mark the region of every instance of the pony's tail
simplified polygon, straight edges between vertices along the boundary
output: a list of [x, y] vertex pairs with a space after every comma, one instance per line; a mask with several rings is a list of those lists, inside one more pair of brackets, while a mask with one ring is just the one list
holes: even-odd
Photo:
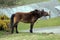
[[15, 14], [12, 14], [10, 22], [11, 22], [11, 25], [9, 26], [13, 27], [14, 23], [14, 18]]

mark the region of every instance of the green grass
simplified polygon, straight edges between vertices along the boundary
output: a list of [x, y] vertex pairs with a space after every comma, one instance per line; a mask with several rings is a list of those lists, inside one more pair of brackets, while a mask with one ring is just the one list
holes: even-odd
[[22, 32], [18, 34], [14, 33], [15, 34], [7, 34], [4, 32], [5, 35], [0, 36], [0, 40], [60, 40], [60, 34], [45, 34], [33, 33], [22, 33]]
[[49, 0], [17, 0], [16, 4], [22, 5], [29, 4], [41, 2], [47, 1]]
[[60, 0], [57, 1], [60, 3]]
[[21, 5], [19, 6], [23, 5], [35, 3], [48, 1], [50, 0], [10, 0], [12, 1], [7, 0], [3, 1], [5, 0], [1, 1], [0, 2], [1, 7], [2, 5], [7, 6], [16, 6]]
[[[46, 20], [36, 20], [38, 21], [34, 24], [34, 28], [38, 28], [45, 27], [56, 26], [60, 26], [60, 17], [55, 17], [57, 18], [53, 18]], [[21, 30], [29, 29], [30, 25], [31, 24], [25, 23], [20, 22], [18, 25], [20, 31]]]
[[58, 0], [59, 1], [60, 3], [60, 0]]

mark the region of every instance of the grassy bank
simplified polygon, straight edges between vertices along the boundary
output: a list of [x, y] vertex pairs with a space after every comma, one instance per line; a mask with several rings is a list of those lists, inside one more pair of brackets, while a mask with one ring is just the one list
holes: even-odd
[[4, 1], [0, 0], [0, 3], [1, 7], [4, 6], [16, 6], [20, 5], [20, 6], [25, 5], [29, 4], [27, 5], [34, 3], [36, 3], [48, 1], [50, 0], [2, 0]]
[[29, 4], [41, 2], [50, 1], [48, 0], [17, 0], [16, 4], [22, 5]]
[[0, 40], [60, 40], [60, 34], [44, 34], [32, 33], [34, 34], [30, 33], [21, 33], [17, 34], [13, 33], [15, 34], [8, 34], [1, 36], [0, 35]]
[[[38, 21], [34, 24], [34, 28], [38, 28], [45, 27], [56, 26], [60, 26], [60, 17], [55, 17], [57, 18], [53, 18], [46, 20], [36, 20]], [[20, 22], [18, 25], [19, 29], [20, 30], [24, 30], [22, 29], [26, 30], [24, 29], [29, 29], [30, 25], [30, 24]]]

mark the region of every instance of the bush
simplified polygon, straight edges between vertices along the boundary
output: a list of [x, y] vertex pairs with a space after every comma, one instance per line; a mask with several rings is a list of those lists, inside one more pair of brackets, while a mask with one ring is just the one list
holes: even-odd
[[0, 15], [0, 30], [4, 30], [9, 31], [9, 26], [10, 22], [9, 17], [4, 14], [5, 15]]
[[5, 15], [0, 15], [0, 20], [9, 20], [9, 17]]
[[10, 31], [10, 21], [8, 20], [0, 20], [0, 30], [3, 30]]

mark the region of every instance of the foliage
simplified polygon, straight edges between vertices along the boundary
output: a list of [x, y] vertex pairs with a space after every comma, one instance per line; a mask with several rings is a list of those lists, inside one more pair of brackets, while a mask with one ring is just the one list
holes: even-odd
[[9, 18], [10, 17], [8, 17], [4, 14], [5, 15], [0, 14], [0, 30], [4, 30], [8, 31], [9, 27], [9, 22], [10, 24]]
[[4, 20], [9, 20], [9, 17], [4, 14], [5, 15], [0, 15], [0, 21], [3, 17]]
[[10, 21], [8, 20], [0, 20], [0, 30], [4, 30], [9, 31], [9, 27]]
[[2, 13], [0, 13], [0, 30], [10, 31], [9, 30], [9, 26], [10, 20], [9, 22], [9, 17]]

